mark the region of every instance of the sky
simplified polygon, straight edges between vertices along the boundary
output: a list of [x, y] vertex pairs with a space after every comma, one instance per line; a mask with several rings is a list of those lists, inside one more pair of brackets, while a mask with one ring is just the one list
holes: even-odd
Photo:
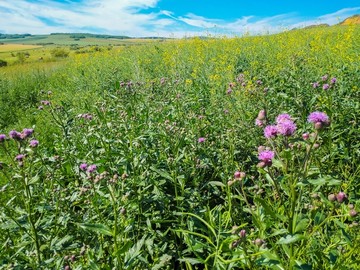
[[200, 35], [233, 36], [240, 36], [246, 34], [267, 34], [310, 25], [324, 23], [332, 25], [338, 23], [348, 17], [360, 13], [360, 0], [244, 0], [107, 0], [0, 0], [0, 33], [9, 34], [21, 34], [25, 33], [34, 34], [67, 33], [92, 33], [116, 35], [124, 35], [134, 37], [152, 36], [161, 37], [188, 37]]

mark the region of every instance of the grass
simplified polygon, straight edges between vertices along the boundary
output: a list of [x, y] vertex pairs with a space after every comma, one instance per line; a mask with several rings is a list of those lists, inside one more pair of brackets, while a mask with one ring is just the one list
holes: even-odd
[[13, 52], [20, 51], [29, 50], [37, 48], [39, 48], [42, 46], [34, 45], [14, 44], [2, 44], [4, 45], [0, 45], [0, 53], [7, 52]]
[[87, 54], [76, 54], [52, 69], [23, 64], [17, 74], [14, 67], [1, 68], [0, 133], [1, 158], [0, 183], [0, 237], [1, 241], [0, 268], [65, 269], [331, 269], [357, 269], [359, 262], [359, 158], [359, 90], [360, 80], [358, 62], [360, 27], [319, 28], [291, 31], [276, 35], [236, 38], [191, 39], [124, 47], [118, 50], [102, 50]]

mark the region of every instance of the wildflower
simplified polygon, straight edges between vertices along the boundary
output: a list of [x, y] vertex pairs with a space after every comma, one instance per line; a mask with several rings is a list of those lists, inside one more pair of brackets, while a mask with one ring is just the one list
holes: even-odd
[[262, 85], [263, 82], [261, 80], [257, 80], [256, 82], [258, 85]]
[[284, 135], [285, 136], [289, 136], [293, 135], [296, 129], [296, 126], [294, 122], [290, 120], [282, 120], [282, 121], [278, 123], [276, 127], [278, 134]]
[[326, 81], [328, 79], [328, 75], [325, 75], [321, 77], [322, 79], [322, 81]]
[[278, 131], [276, 126], [272, 125], [268, 125], [270, 126], [266, 126], [264, 130], [264, 136], [269, 139], [269, 138], [273, 138], [277, 136]]
[[6, 139], [6, 135], [4, 134], [0, 134], [0, 142], [4, 142]]
[[264, 240], [263, 240], [259, 238], [257, 238], [254, 242], [255, 245], [258, 246], [262, 246], [260, 245], [264, 244]]
[[23, 139], [26, 138], [30, 137], [33, 133], [35, 131], [32, 129], [25, 128], [25, 130], [24, 128], [21, 135]]
[[43, 106], [39, 106], [38, 109], [39, 110], [43, 110]]
[[277, 116], [276, 121], [277, 124], [281, 123], [285, 121], [292, 121], [291, 118], [292, 117], [288, 114], [281, 114]]
[[228, 114], [229, 112], [228, 108], [227, 110], [226, 108], [224, 111], [224, 114]]
[[43, 105], [49, 106], [50, 105], [50, 101], [46, 100], [42, 100], [41, 103]]
[[30, 144], [30, 146], [35, 148], [36, 147], [38, 146], [39, 142], [38, 140], [31, 140], [29, 144]]
[[230, 88], [227, 89], [227, 93], [229, 96], [232, 92], [232, 89]]
[[331, 84], [335, 84], [337, 82], [337, 78], [333, 77], [331, 80]]
[[275, 153], [273, 151], [269, 150], [265, 150], [261, 152], [260, 152], [258, 157], [261, 162], [257, 165], [260, 167], [264, 167], [273, 165], [272, 164], [272, 160], [275, 156]]
[[234, 178], [237, 179], [243, 179], [245, 177], [245, 173], [244, 172], [236, 171], [234, 174]]
[[20, 161], [22, 161], [24, 159], [25, 155], [21, 154], [17, 155], [15, 158], [15, 160]]
[[322, 90], [328, 90], [330, 86], [329, 84], [324, 84], [322, 88], [324, 89]]
[[205, 142], [205, 138], [204, 137], [200, 137], [198, 140], [198, 143], [202, 143]]
[[274, 158], [275, 154], [273, 151], [269, 150], [265, 150], [261, 152], [260, 152], [258, 157], [259, 159], [260, 160], [266, 162], [270, 161]]
[[312, 87], [315, 88], [319, 87], [321, 85], [317, 82], [313, 82], [315, 83], [312, 83]]
[[13, 139], [22, 139], [21, 133], [15, 130], [13, 130], [9, 132], [9, 137]]
[[329, 117], [323, 112], [316, 111], [311, 113], [310, 114], [308, 117], [308, 122], [315, 123], [319, 122], [325, 125], [329, 125], [330, 121], [329, 122]]
[[304, 140], [308, 140], [310, 136], [309, 133], [304, 133], [303, 132], [302, 137]]
[[239, 233], [240, 238], [245, 238], [246, 236], [246, 232], [243, 228]]
[[353, 217], [357, 216], [358, 213], [357, 212], [355, 209], [351, 209], [349, 212], [349, 214], [352, 218]]
[[80, 164], [79, 168], [83, 171], [85, 171], [86, 170], [88, 165], [85, 163], [81, 163], [83, 164]]
[[88, 165], [87, 172], [90, 173], [94, 172], [97, 168], [98, 167], [94, 164], [89, 166]]
[[347, 195], [343, 192], [339, 192], [336, 196], [337, 201], [340, 203], [342, 203], [347, 197]]

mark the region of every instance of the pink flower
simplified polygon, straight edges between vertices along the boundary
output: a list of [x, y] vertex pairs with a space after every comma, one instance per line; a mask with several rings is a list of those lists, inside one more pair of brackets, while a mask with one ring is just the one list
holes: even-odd
[[276, 123], [278, 124], [285, 121], [292, 121], [291, 118], [292, 117], [288, 114], [282, 114], [278, 115], [276, 119]]
[[273, 125], [268, 125], [270, 126], [266, 126], [264, 130], [264, 135], [267, 139], [276, 137], [278, 133], [277, 127]]
[[79, 168], [83, 171], [85, 171], [86, 170], [88, 165], [85, 163], [81, 163], [83, 164], [80, 164]]
[[308, 122], [314, 123], [320, 122], [326, 125], [329, 124], [329, 117], [323, 112], [316, 111], [311, 113], [310, 114], [308, 117]]
[[205, 138], [204, 137], [200, 137], [198, 140], [198, 143], [204, 143], [205, 142]]
[[94, 164], [89, 166], [88, 165], [87, 172], [90, 173], [94, 172], [97, 168], [98, 167]]
[[279, 122], [277, 126], [276, 126], [278, 134], [284, 135], [285, 136], [289, 136], [293, 135], [296, 129], [296, 127], [295, 123], [291, 120], [282, 120], [282, 122]]
[[38, 140], [31, 140], [29, 144], [30, 146], [34, 148], [38, 146], [39, 142]]
[[261, 152], [260, 152], [258, 157], [260, 161], [262, 161], [266, 163], [267, 163], [271, 162], [274, 157], [275, 157], [275, 153], [273, 151], [269, 150], [265, 150]]

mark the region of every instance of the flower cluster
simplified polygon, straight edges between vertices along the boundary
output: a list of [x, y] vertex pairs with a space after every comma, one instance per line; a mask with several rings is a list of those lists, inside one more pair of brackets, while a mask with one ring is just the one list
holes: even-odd
[[97, 166], [95, 164], [89, 165], [85, 163], [81, 163], [83, 164], [80, 164], [79, 168], [81, 169], [79, 170], [85, 171], [90, 174], [91, 173], [95, 172], [97, 168]]
[[337, 80], [337, 78], [336, 77], [332, 77], [329, 82], [328, 78], [329, 80], [329, 76], [327, 75], [325, 75], [321, 77], [321, 82], [315, 82], [311, 83], [312, 87], [315, 89], [321, 86], [323, 90], [327, 90], [331, 88], [332, 86], [336, 84]]
[[276, 125], [269, 125], [265, 127], [264, 132], [264, 136], [269, 139], [274, 138], [278, 135], [288, 136], [292, 136], [295, 132], [296, 130], [296, 126], [290, 115], [286, 114], [281, 114], [277, 116], [276, 121]]

